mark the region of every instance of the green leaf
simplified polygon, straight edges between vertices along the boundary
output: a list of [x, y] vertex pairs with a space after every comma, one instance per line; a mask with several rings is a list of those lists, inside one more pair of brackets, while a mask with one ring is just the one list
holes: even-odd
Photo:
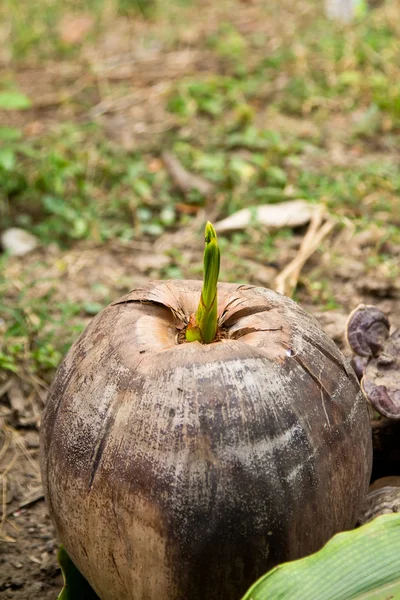
[[86, 314], [91, 315], [95, 315], [102, 310], [103, 306], [99, 303], [95, 302], [86, 302], [83, 304], [83, 308]]
[[13, 150], [9, 148], [0, 148], [0, 167], [7, 171], [12, 171], [15, 166], [16, 161], [15, 158], [15, 154]]
[[19, 92], [13, 91], [8, 91], [6, 92], [0, 92], [0, 109], [7, 110], [24, 110], [30, 108], [32, 103], [30, 99], [26, 95]]
[[0, 140], [5, 141], [16, 141], [21, 139], [23, 134], [21, 130], [17, 128], [10, 127], [4, 126], [0, 126]]
[[205, 233], [205, 241], [206, 245], [204, 253], [204, 277], [203, 296], [204, 304], [208, 309], [215, 299], [220, 265], [220, 254], [217, 241], [217, 237], [214, 228], [210, 222], [207, 221]]
[[81, 574], [74, 564], [63, 546], [61, 544], [57, 556], [58, 560], [63, 576], [64, 582], [64, 586], [58, 597], [58, 600], [100, 600], [85, 578]]
[[246, 593], [242, 600], [382, 600], [400, 598], [400, 514], [391, 514], [381, 516], [360, 528], [334, 536], [319, 552], [305, 558], [278, 566], [259, 579]]
[[13, 358], [13, 357], [7, 355], [1, 352], [0, 353], [0, 369], [7, 370], [17, 373], [18, 372], [18, 368]]

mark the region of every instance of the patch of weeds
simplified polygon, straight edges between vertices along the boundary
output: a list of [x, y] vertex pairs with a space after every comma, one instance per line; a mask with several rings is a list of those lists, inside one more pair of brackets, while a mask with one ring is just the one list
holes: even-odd
[[[93, 20], [93, 25], [83, 38], [91, 40], [97, 34], [107, 22], [110, 14], [110, 8], [117, 14], [125, 16], [150, 18], [156, 16], [158, 11], [163, 6], [159, 0], [117, 0], [112, 8], [108, 0], [86, 0], [82, 5], [74, 0], [66, 0], [62, 3], [58, 0], [48, 0], [38, 3], [33, 0], [26, 0], [22, 11], [20, 3], [15, 0], [4, 0], [0, 6], [0, 26], [3, 21], [7, 45], [14, 60], [58, 58], [58, 59], [75, 58], [80, 54], [81, 41], [71, 43], [64, 39], [59, 29], [64, 16], [78, 15], [89, 15]], [[72, 23], [71, 29], [80, 26]]]
[[185, 118], [193, 117], [199, 114], [203, 114], [215, 118], [221, 116], [223, 112], [232, 108], [238, 103], [237, 92], [237, 82], [231, 77], [220, 76], [214, 75], [203, 80], [199, 79], [183, 81], [178, 84], [176, 90], [171, 95], [167, 104], [167, 109], [172, 113]]
[[[224, 130], [223, 125], [217, 125], [218, 135], [210, 136], [209, 143], [202, 147], [187, 141], [179, 140], [173, 144], [173, 151], [188, 170], [200, 174], [217, 186], [221, 203], [221, 214], [226, 215], [246, 207], [269, 203], [279, 202], [291, 197], [290, 184], [290, 174], [286, 162], [289, 156], [293, 158], [300, 153], [303, 146], [302, 142], [272, 130], [263, 130], [249, 124], [240, 131], [231, 132]], [[193, 193], [188, 199], [194, 203], [204, 203], [204, 198]]]
[[235, 131], [230, 133], [225, 140], [225, 144], [228, 149], [245, 148], [252, 150], [269, 150], [280, 153], [284, 153], [286, 149], [280, 133], [272, 130], [261, 130], [251, 125], [238, 132]]
[[363, 218], [368, 222], [374, 221], [379, 222], [379, 213], [386, 213], [385, 220], [389, 217], [399, 219], [398, 196], [400, 189], [400, 178], [398, 169], [395, 164], [382, 162], [383, 163], [369, 164], [361, 168], [328, 168], [321, 172], [302, 170], [298, 173], [297, 185], [303, 197], [324, 202], [333, 212], [351, 217]]
[[[36, 302], [14, 307], [10, 307], [0, 304], [0, 309], [6, 328], [0, 350], [0, 368], [17, 372], [21, 368], [31, 373], [45, 373], [54, 370], [58, 365], [62, 357], [83, 327], [78, 325], [68, 326], [66, 321], [80, 312], [80, 308], [73, 304], [66, 303], [57, 305], [53, 308], [60, 311], [59, 317], [55, 317], [48, 312], [48, 299], [44, 298], [40, 303]], [[62, 338], [60, 338], [60, 329], [62, 329]]]
[[341, 110], [348, 111], [374, 104], [381, 111], [394, 119], [393, 126], [397, 127], [400, 121], [399, 80], [400, 51], [398, 41], [398, 28], [391, 18], [389, 11], [387, 15], [381, 12], [372, 10], [359, 22], [352, 23], [351, 31], [325, 19], [318, 18], [303, 22], [295, 38], [285, 44], [281, 44], [266, 57], [261, 57], [253, 71], [247, 74], [247, 79], [257, 83], [260, 88], [263, 81], [273, 82], [283, 78], [286, 82], [274, 91], [272, 85], [272, 99], [278, 110], [296, 116], [301, 116], [321, 107], [328, 107], [328, 111], [335, 110], [340, 105]]
[[234, 73], [239, 75], [243, 74], [247, 71], [246, 66], [246, 60], [248, 56], [248, 41], [239, 32], [232, 23], [226, 22], [221, 24], [216, 33], [208, 37], [208, 46], [221, 58], [229, 63]]
[[293, 230], [289, 228], [285, 228], [277, 231], [266, 231], [255, 219], [248, 231], [239, 231], [219, 236], [219, 244], [224, 257], [224, 261], [221, 266], [222, 270], [221, 280], [236, 282], [247, 282], [252, 281], [259, 284], [260, 280], [258, 278], [259, 265], [275, 269], [279, 269], [279, 264], [282, 258], [282, 250], [293, 237]]
[[145, 18], [151, 18], [157, 16], [157, 10], [158, 4], [157, 0], [118, 0], [118, 10], [119, 14], [126, 16], [130, 16], [140, 14]]
[[323, 276], [323, 274], [320, 269], [314, 269], [308, 278], [303, 280], [303, 285], [305, 285], [313, 303], [320, 306], [322, 310], [337, 310], [341, 308], [341, 304], [337, 300], [334, 294], [334, 283], [329, 279]]
[[[31, 59], [35, 56], [41, 59], [52, 56], [62, 58], [77, 55], [77, 46], [68, 44], [62, 41], [59, 34], [58, 27], [64, 14], [76, 10], [76, 5], [68, 0], [62, 3], [49, 0], [39, 4], [31, 0], [24, 3], [24, 10], [22, 11], [19, 3], [14, 0], [5, 0], [0, 11], [0, 21], [8, 22], [8, 45], [14, 60], [25, 60], [29, 55]], [[88, 8], [93, 10], [93, 15], [98, 11], [98, 1], [94, 0]]]
[[373, 139], [378, 134], [382, 132], [384, 119], [382, 113], [376, 104], [372, 103], [368, 108], [363, 111], [352, 128], [352, 136], [356, 139]]
[[[0, 349], [0, 368], [16, 372], [23, 368], [23, 372], [34, 373], [39, 373], [43, 376], [50, 375], [58, 365], [61, 359], [86, 324], [82, 316], [82, 308], [79, 304], [68, 301], [54, 301], [55, 290], [51, 288], [39, 298], [34, 295], [32, 286], [23, 286], [15, 297], [8, 301], [8, 284], [3, 277], [0, 281], [0, 293], [3, 298], [0, 302], [0, 310], [3, 334]], [[41, 280], [34, 285], [46, 284], [46, 280]], [[84, 306], [83, 312], [88, 314]]]
[[281, 94], [279, 105], [280, 110], [290, 115], [303, 115], [305, 104], [313, 98], [318, 96], [321, 92], [315, 80], [299, 76], [290, 78], [289, 80], [284, 94]]
[[18, 158], [17, 153], [23, 135], [21, 130], [17, 128], [7, 127], [0, 127], [0, 214], [3, 223], [6, 223], [7, 213], [9, 209], [9, 204], [12, 198], [26, 191], [27, 187], [27, 181], [25, 173], [17, 167]]
[[77, 239], [91, 239], [98, 242], [113, 238], [128, 240], [136, 236], [139, 232], [157, 236], [176, 221], [170, 179], [163, 168], [153, 172], [149, 167], [147, 157], [140, 153], [127, 154], [104, 140], [100, 131], [92, 126], [78, 128], [70, 125], [65, 125], [45, 138], [29, 143], [20, 139], [17, 130], [6, 131], [6, 136], [11, 137], [0, 156], [0, 212], [5, 226], [21, 226], [29, 229], [45, 243], [54, 242], [65, 244]]

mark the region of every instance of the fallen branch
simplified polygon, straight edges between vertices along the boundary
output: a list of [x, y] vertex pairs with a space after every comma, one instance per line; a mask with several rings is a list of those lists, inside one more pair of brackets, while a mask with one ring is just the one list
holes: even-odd
[[175, 184], [185, 195], [196, 189], [204, 196], [209, 196], [214, 190], [214, 185], [200, 176], [195, 175], [187, 171], [175, 156], [168, 152], [163, 152], [162, 157], [166, 167], [170, 174]]

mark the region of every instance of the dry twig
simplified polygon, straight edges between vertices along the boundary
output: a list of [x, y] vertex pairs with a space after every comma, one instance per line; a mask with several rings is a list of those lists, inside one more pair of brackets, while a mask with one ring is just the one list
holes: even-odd
[[335, 225], [333, 218], [327, 216], [322, 206], [318, 211], [315, 212], [311, 220], [306, 234], [301, 244], [298, 252], [296, 256], [275, 279], [275, 290], [280, 293], [291, 296], [297, 285], [301, 271], [306, 262], [319, 247], [324, 238], [328, 235]]

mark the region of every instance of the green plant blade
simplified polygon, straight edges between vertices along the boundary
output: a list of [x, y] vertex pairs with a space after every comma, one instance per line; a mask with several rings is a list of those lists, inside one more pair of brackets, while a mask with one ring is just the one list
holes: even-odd
[[19, 92], [13, 91], [6, 92], [0, 92], [0, 109], [7, 110], [24, 110], [29, 108], [32, 103], [29, 97]]
[[205, 243], [206, 245], [204, 255], [204, 283], [202, 293], [204, 306], [208, 309], [213, 305], [215, 300], [220, 266], [220, 253], [215, 230], [211, 223], [207, 222], [205, 233]]
[[64, 547], [61, 545], [58, 552], [57, 557], [62, 573], [64, 581], [64, 586], [58, 597], [58, 600], [100, 600], [97, 595], [83, 576], [76, 567], [70, 558]]
[[198, 309], [196, 313], [196, 318], [204, 343], [208, 343], [212, 342], [216, 334], [217, 328], [217, 287], [220, 265], [220, 251], [218, 245], [216, 233], [214, 228], [210, 222], [207, 222], [205, 230], [204, 272], [204, 279], [200, 302]]
[[199, 305], [194, 318], [190, 323], [186, 331], [186, 338], [188, 342], [199, 341], [207, 344], [213, 341], [217, 332], [218, 319], [217, 292], [217, 286], [220, 267], [220, 252], [218, 244], [216, 232], [212, 224], [208, 221], [206, 225], [205, 232], [204, 268], [203, 285]]
[[358, 529], [336, 535], [318, 552], [305, 558], [278, 566], [259, 579], [246, 593], [242, 600], [377, 600], [400, 599], [400, 514], [389, 514], [380, 517]]

